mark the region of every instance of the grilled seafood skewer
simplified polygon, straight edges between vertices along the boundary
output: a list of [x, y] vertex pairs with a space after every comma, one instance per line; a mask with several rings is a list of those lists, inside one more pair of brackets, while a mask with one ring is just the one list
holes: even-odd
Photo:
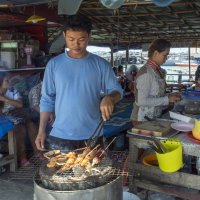
[[98, 153], [96, 155], [92, 160], [92, 166], [99, 164], [106, 154], [104, 149], [99, 149]]
[[67, 164], [66, 164], [58, 170], [57, 169], [57, 173], [61, 173], [68, 170], [72, 168], [74, 166]]
[[47, 152], [43, 154], [44, 157], [48, 159], [50, 159], [52, 157], [57, 155], [61, 153], [61, 151], [59, 150], [53, 150], [48, 152]]
[[67, 153], [61, 153], [60, 150], [53, 150], [49, 152], [45, 153], [45, 157], [49, 159], [49, 164], [48, 162], [47, 167], [51, 168], [56, 167], [62, 167], [56, 172], [59, 173], [69, 170], [75, 166], [79, 166], [84, 168], [89, 171], [93, 168], [92, 167], [100, 162], [103, 156], [102, 157], [102, 153], [103, 149], [99, 146], [101, 145], [96, 145], [92, 150], [91, 147], [85, 147], [83, 153], [81, 154], [77, 154], [76, 152], [72, 151], [66, 154]]
[[52, 168], [56, 166], [57, 159], [58, 158], [54, 157], [50, 159], [50, 161], [47, 165], [48, 168]]
[[76, 153], [71, 151], [72, 152], [70, 152], [66, 154], [65, 153], [66, 158], [73, 158], [77, 156]]

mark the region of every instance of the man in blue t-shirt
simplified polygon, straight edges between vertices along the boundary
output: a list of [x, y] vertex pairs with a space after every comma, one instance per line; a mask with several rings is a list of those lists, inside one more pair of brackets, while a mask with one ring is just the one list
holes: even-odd
[[[42, 90], [42, 94], [40, 104], [40, 123], [38, 135], [36, 139], [36, 145], [39, 150], [43, 150], [45, 149], [44, 145], [46, 136], [45, 129], [51, 112], [55, 111], [55, 119], [51, 133], [49, 138], [50, 148], [57, 149], [55, 148], [71, 150], [82, 147], [86, 144], [83, 142], [90, 138], [100, 121], [101, 117], [102, 117], [104, 121], [108, 120], [113, 112], [114, 106], [122, 97], [122, 90], [116, 78], [111, 66], [107, 61], [100, 57], [91, 53], [86, 50], [91, 33], [92, 25], [90, 20], [86, 16], [72, 15], [67, 18], [64, 31], [63, 33], [68, 51], [53, 58], [47, 64], [43, 81]], [[104, 135], [102, 131], [101, 136]]]

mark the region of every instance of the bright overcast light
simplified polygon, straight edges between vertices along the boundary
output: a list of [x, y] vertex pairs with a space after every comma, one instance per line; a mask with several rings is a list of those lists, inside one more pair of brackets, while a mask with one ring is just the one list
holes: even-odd
[[187, 53], [188, 52], [188, 48], [171, 48], [170, 51], [170, 53]]
[[[93, 46], [89, 46], [88, 45], [87, 50], [92, 53], [105, 52], [111, 52], [111, 49], [108, 47], [103, 47]], [[170, 53], [186, 53], [188, 52], [188, 48], [170, 48]], [[125, 52], [125, 50], [124, 51], [120, 51], [117, 53], [124, 52]]]
[[111, 51], [111, 49], [107, 47], [102, 47], [92, 46], [88, 46], [87, 49], [89, 52], [96, 52], [100, 51], [109, 52]]

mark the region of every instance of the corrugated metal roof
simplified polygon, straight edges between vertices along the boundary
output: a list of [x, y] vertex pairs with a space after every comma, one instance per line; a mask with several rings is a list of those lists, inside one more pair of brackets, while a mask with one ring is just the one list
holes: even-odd
[[[99, 0], [83, 0], [78, 12], [79, 13], [87, 16], [93, 21], [94, 27], [92, 34], [91, 43], [99, 45], [104, 45], [111, 44], [115, 46], [119, 45], [124, 46], [138, 46], [138, 44], [148, 43], [157, 38], [164, 38], [170, 40], [176, 47], [179, 44], [184, 45], [195, 46], [199, 45], [200, 37], [200, 0], [183, 0], [175, 1], [166, 7], [160, 7], [156, 5], [150, 0], [125, 0], [125, 3], [120, 8], [115, 10], [107, 8], [101, 4]], [[35, 2], [36, 14], [46, 17], [47, 21], [54, 21], [61, 24], [64, 17], [57, 15], [57, 1], [45, 0], [9, 0], [14, 6], [7, 9], [3, 8], [0, 8], [0, 27], [9, 26], [10, 23], [12, 26], [25, 25], [24, 19], [28, 17], [32, 11], [31, 5]], [[10, 21], [8, 15], [13, 17]], [[41, 22], [45, 25], [47, 23]], [[44, 3], [45, 5], [40, 5]]]

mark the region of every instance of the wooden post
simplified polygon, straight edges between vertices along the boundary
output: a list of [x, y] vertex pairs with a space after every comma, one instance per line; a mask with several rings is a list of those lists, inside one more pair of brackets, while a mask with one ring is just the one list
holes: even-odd
[[17, 167], [17, 153], [16, 144], [16, 140], [15, 136], [13, 132], [13, 130], [12, 130], [8, 132], [8, 143], [9, 155], [13, 155], [13, 160], [10, 164], [10, 171], [15, 172]]

